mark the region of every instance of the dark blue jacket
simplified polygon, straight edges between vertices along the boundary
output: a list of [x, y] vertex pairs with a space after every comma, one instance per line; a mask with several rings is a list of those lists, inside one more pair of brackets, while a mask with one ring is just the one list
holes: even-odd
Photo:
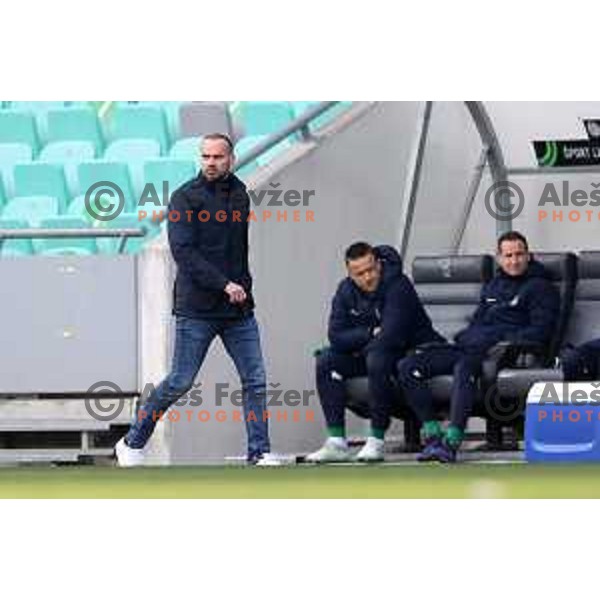
[[[355, 353], [363, 351], [378, 350], [401, 353], [419, 344], [435, 341], [439, 342], [445, 340], [433, 329], [431, 321], [424, 309], [411, 282], [402, 272], [401, 259], [396, 250], [389, 246], [377, 246], [374, 253], [382, 263], [382, 278], [377, 290], [372, 293], [366, 293], [360, 290], [349, 277], [343, 280], [339, 285], [332, 302], [328, 334], [332, 350], [342, 353]], [[373, 330], [378, 327], [382, 327], [380, 333], [374, 337]]]
[[[173, 312], [178, 315], [200, 318], [238, 318], [251, 313], [254, 306], [252, 295], [252, 281], [248, 264], [248, 220], [250, 202], [244, 183], [231, 173], [215, 183], [207, 180], [200, 174], [196, 178], [186, 183], [173, 193], [168, 212], [177, 211], [180, 215], [180, 221], [168, 220], [168, 235], [171, 251], [177, 267], [177, 274], [175, 283]], [[224, 289], [229, 280], [242, 285], [248, 295], [248, 301], [241, 306], [230, 303]], [[204, 223], [197, 216], [200, 211], [207, 211], [202, 214]], [[192, 211], [189, 223], [187, 211]]]
[[499, 341], [530, 341], [544, 344], [551, 340], [558, 320], [559, 310], [559, 295], [541, 264], [532, 259], [526, 272], [521, 277], [511, 277], [500, 270], [496, 276], [482, 288], [479, 305], [468, 327], [456, 335], [455, 341], [468, 352], [479, 353], [484, 352]]

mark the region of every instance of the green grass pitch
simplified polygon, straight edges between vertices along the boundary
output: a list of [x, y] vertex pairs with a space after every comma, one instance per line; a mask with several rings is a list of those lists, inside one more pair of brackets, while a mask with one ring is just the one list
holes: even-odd
[[172, 467], [133, 469], [126, 470], [108, 466], [84, 467], [8, 467], [0, 469], [0, 498], [314, 498], [600, 498], [600, 465], [459, 464], [455, 465], [301, 466], [276, 468], [218, 467]]

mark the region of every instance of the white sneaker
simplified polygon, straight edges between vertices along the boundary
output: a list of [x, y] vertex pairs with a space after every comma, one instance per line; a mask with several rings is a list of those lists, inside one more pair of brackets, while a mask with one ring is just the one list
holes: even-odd
[[355, 458], [360, 462], [380, 462], [384, 460], [384, 441], [374, 437], [368, 437], [366, 442]]
[[115, 449], [118, 467], [135, 467], [142, 466], [144, 462], [144, 453], [143, 449], [134, 449], [129, 447], [125, 442], [125, 438], [121, 438], [117, 443]]
[[328, 438], [322, 447], [318, 450], [306, 456], [304, 461], [311, 463], [327, 463], [346, 462], [352, 460], [352, 455], [344, 438]]
[[272, 453], [264, 453], [258, 460], [255, 464], [255, 466], [266, 467], [277, 467], [295, 464], [295, 456], [289, 455], [279, 455]]

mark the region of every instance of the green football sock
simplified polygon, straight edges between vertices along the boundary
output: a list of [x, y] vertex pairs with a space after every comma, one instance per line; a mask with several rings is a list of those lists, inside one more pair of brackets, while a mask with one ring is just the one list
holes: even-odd
[[456, 426], [450, 425], [447, 430], [445, 434], [445, 439], [448, 445], [454, 448], [458, 448], [462, 442], [464, 438], [464, 431], [460, 428]]
[[438, 421], [424, 421], [422, 429], [422, 433], [425, 439], [440, 437], [442, 433], [441, 427]]
[[344, 424], [339, 426], [331, 426], [327, 427], [329, 437], [336, 437], [345, 438], [345, 428]]

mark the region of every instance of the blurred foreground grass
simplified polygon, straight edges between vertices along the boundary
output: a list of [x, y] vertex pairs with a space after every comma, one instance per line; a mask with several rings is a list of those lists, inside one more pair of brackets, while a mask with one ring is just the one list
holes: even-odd
[[328, 466], [315, 467], [305, 466], [266, 469], [238, 467], [176, 467], [121, 470], [113, 467], [21, 467], [0, 469], [0, 498], [600, 498], [600, 465], [538, 465], [514, 464], [488, 465], [465, 464], [452, 466], [438, 465]]

